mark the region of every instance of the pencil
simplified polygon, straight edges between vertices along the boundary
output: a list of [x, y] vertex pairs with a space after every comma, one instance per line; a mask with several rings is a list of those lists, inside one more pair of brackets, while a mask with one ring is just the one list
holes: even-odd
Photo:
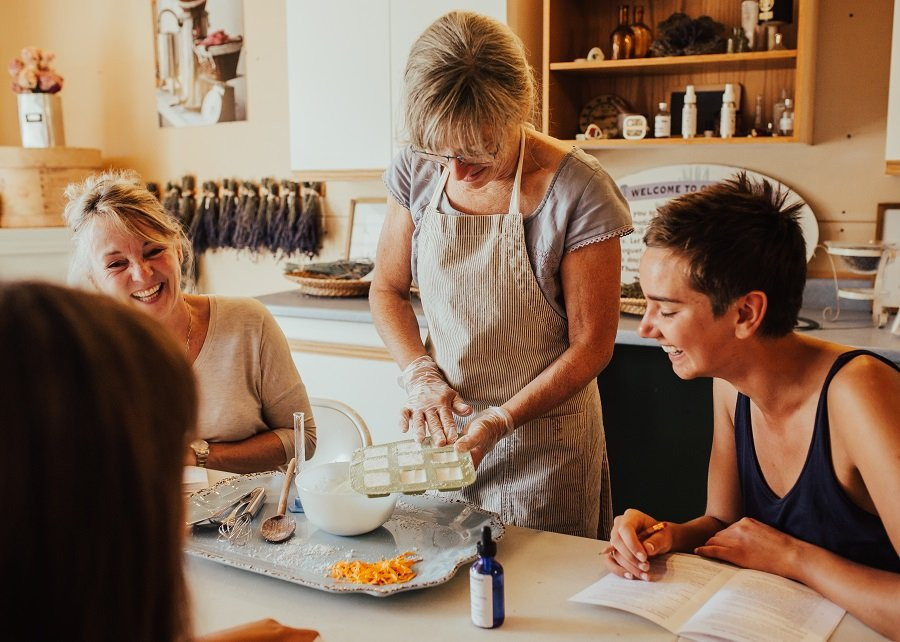
[[638, 534], [638, 539], [642, 541], [646, 539], [652, 535], [666, 528], [667, 524], [666, 522], [658, 522], [639, 533]]

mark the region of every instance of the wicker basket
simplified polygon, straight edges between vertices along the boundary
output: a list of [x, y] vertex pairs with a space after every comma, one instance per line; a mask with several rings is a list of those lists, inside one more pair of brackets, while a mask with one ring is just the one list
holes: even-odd
[[643, 316], [646, 311], [647, 301], [643, 298], [620, 298], [620, 311], [623, 313], [632, 315]]
[[336, 279], [323, 275], [301, 271], [284, 273], [285, 278], [297, 284], [303, 293], [315, 296], [336, 297], [352, 297], [367, 296], [371, 281], [359, 279]]

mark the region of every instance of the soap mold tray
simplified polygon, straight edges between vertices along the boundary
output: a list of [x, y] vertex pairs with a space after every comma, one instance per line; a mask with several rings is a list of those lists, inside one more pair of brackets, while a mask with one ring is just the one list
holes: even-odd
[[413, 439], [382, 444], [378, 444], [357, 449], [353, 453], [350, 466], [350, 482], [354, 491], [373, 497], [382, 496], [397, 492], [410, 495], [423, 493], [428, 490], [457, 490], [473, 482], [477, 478], [470, 453], [458, 453], [452, 445], [436, 447], [420, 444]]

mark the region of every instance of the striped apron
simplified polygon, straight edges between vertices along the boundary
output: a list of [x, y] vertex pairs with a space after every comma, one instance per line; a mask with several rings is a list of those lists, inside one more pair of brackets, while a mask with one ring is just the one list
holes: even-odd
[[[450, 173], [446, 167], [419, 226], [417, 281], [429, 331], [426, 348], [452, 386], [478, 413], [491, 405], [502, 405], [532, 381], [569, 347], [567, 321], [546, 302], [529, 261], [519, 203], [525, 136], [523, 131], [508, 214], [487, 215], [444, 215], [437, 209]], [[505, 523], [581, 536], [607, 538], [612, 521], [608, 465], [599, 394], [595, 379], [557, 408], [521, 426], [488, 453], [478, 467], [477, 480], [454, 495], [498, 514]], [[473, 416], [456, 419], [461, 429]]]

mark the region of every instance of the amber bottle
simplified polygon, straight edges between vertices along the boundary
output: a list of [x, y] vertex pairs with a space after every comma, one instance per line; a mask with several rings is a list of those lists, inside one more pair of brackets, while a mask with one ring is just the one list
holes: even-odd
[[642, 58], [647, 56], [653, 39], [652, 31], [649, 26], [644, 23], [644, 7], [641, 5], [634, 5], [634, 18], [631, 27], [633, 34], [633, 58]]
[[615, 60], [627, 59], [633, 57], [635, 35], [632, 29], [629, 25], [629, 5], [621, 5], [619, 8], [619, 24], [613, 31], [610, 36], [610, 59]]

